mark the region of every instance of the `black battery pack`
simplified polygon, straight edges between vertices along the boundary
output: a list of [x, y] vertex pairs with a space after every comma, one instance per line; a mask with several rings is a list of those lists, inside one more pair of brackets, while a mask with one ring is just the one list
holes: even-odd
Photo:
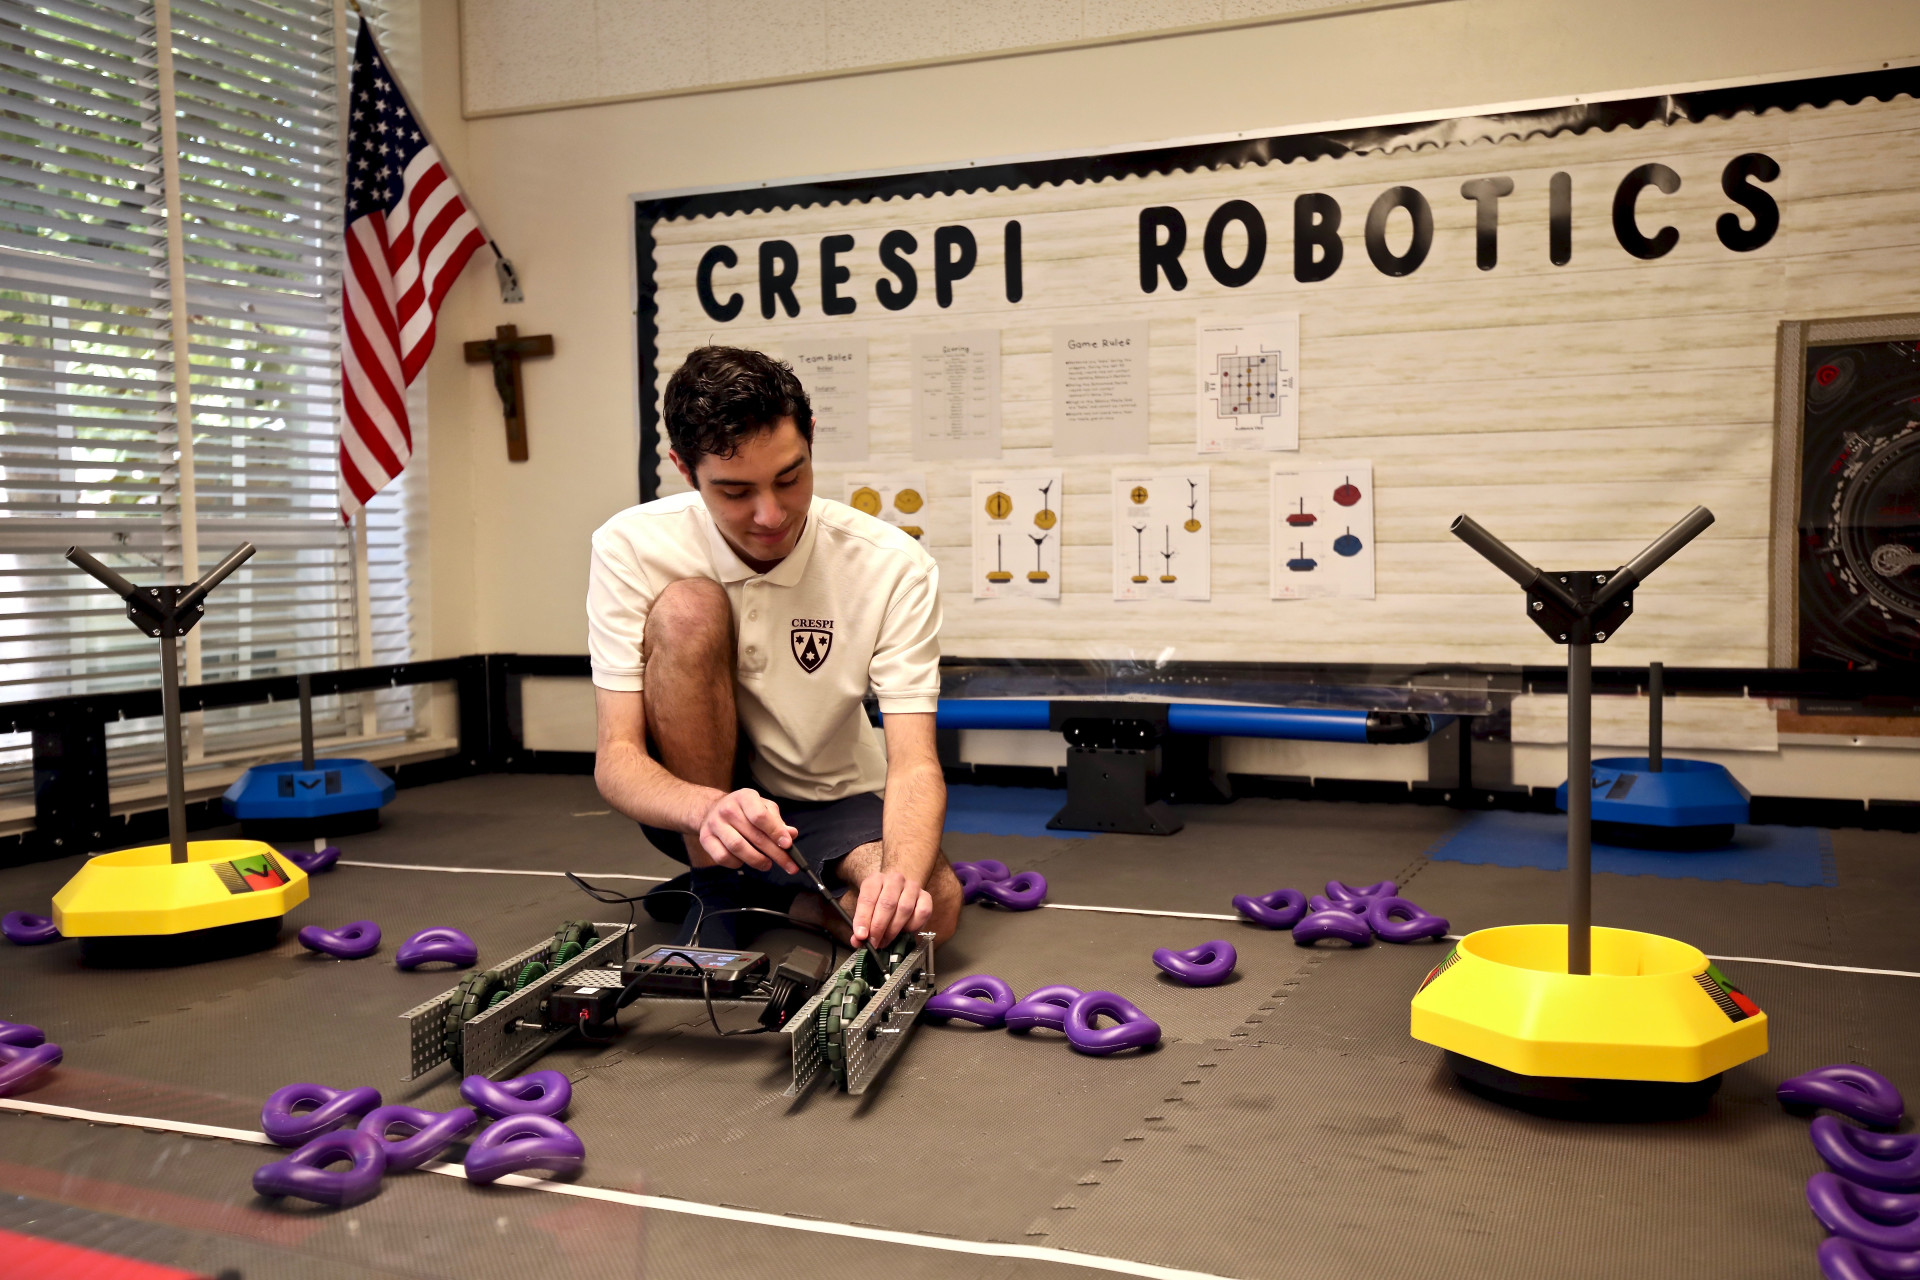
[[621, 988], [613, 983], [597, 984], [588, 980], [589, 973], [600, 972], [612, 977], [612, 971], [589, 971], [575, 976], [574, 981], [557, 988], [550, 994], [547, 1004], [547, 1020], [550, 1027], [577, 1027], [591, 1033], [597, 1033], [613, 1018]]
[[662, 944], [650, 948], [626, 961], [622, 971], [623, 983], [631, 986], [638, 977], [637, 995], [700, 997], [706, 992], [717, 998], [737, 999], [755, 990], [768, 974], [769, 964], [767, 954], [744, 950], [722, 950]]

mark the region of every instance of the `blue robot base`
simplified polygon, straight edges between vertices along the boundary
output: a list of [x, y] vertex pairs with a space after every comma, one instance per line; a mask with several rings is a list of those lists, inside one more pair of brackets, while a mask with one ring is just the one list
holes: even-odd
[[367, 760], [348, 758], [316, 759], [311, 770], [296, 761], [250, 767], [223, 795], [222, 804], [227, 815], [240, 821], [244, 833], [249, 839], [294, 840], [346, 834], [374, 829], [379, 823], [379, 809], [394, 799], [396, 789], [393, 780]]
[[[1593, 839], [1598, 843], [1655, 849], [1702, 850], [1724, 847], [1732, 841], [1735, 826], [1749, 822], [1749, 792], [1720, 764], [1681, 758], [1664, 757], [1660, 771], [1651, 771], [1649, 758], [1616, 757], [1594, 760], [1591, 772]], [[1556, 792], [1556, 808], [1565, 813], [1569, 788], [1563, 783]]]

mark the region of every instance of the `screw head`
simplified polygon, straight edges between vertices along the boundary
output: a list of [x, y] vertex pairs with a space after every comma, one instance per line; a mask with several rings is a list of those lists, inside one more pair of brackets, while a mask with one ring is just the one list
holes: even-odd
[[1561, 633], [1558, 637], [1560, 641], [1566, 641], [1567, 637], [1566, 633]]
[[1603, 631], [1595, 633], [1595, 640], [1598, 642], [1604, 642], [1607, 637], [1607, 633]]
[[1543, 602], [1535, 601], [1530, 605], [1533, 611], [1538, 612], [1543, 610]]
[[1608, 574], [1595, 574], [1595, 584], [1604, 584], [1608, 579]]

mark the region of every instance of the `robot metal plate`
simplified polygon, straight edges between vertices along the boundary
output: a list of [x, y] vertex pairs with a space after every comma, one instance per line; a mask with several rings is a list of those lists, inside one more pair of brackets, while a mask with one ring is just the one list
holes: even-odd
[[[462, 1028], [462, 1060], [465, 1073], [492, 1076], [550, 1045], [564, 1033], [532, 1033], [518, 1028], [524, 1015], [536, 1015], [547, 994], [585, 969], [603, 967], [616, 953], [609, 951], [627, 932], [626, 924], [596, 926], [606, 932], [579, 955], [467, 1022]], [[409, 1069], [402, 1079], [414, 1080], [449, 1058], [445, 1043], [446, 1007], [456, 992], [448, 990], [401, 1015], [408, 1029]], [[550, 963], [553, 943], [551, 937], [491, 967], [502, 973], [514, 973], [531, 960]]]
[[[933, 934], [921, 933], [916, 948], [905, 957], [844, 1032], [847, 1055], [847, 1092], [863, 1094], [906, 1040], [935, 985]], [[856, 951], [786, 1023], [792, 1050], [792, 1081], [784, 1096], [799, 1098], [828, 1066], [825, 1046], [820, 1043], [816, 1017], [821, 999], [860, 960]]]

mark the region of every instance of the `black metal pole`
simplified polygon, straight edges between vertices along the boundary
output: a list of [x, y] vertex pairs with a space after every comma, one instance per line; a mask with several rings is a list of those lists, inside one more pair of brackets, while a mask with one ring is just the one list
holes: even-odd
[[1582, 640], [1568, 644], [1567, 679], [1568, 877], [1568, 913], [1567, 973], [1585, 975], [1591, 972], [1591, 713], [1592, 688], [1590, 644]]
[[1650, 703], [1649, 720], [1649, 747], [1648, 752], [1649, 772], [1656, 773], [1662, 772], [1664, 675], [1663, 662], [1650, 662], [1648, 686]]
[[188, 862], [187, 831], [184, 797], [184, 766], [176, 639], [169, 617], [161, 632], [162, 686], [170, 855], [171, 863], [182, 864]]
[[299, 700], [302, 770], [311, 771], [315, 769], [315, 749], [310, 674], [302, 673], [297, 676]]

